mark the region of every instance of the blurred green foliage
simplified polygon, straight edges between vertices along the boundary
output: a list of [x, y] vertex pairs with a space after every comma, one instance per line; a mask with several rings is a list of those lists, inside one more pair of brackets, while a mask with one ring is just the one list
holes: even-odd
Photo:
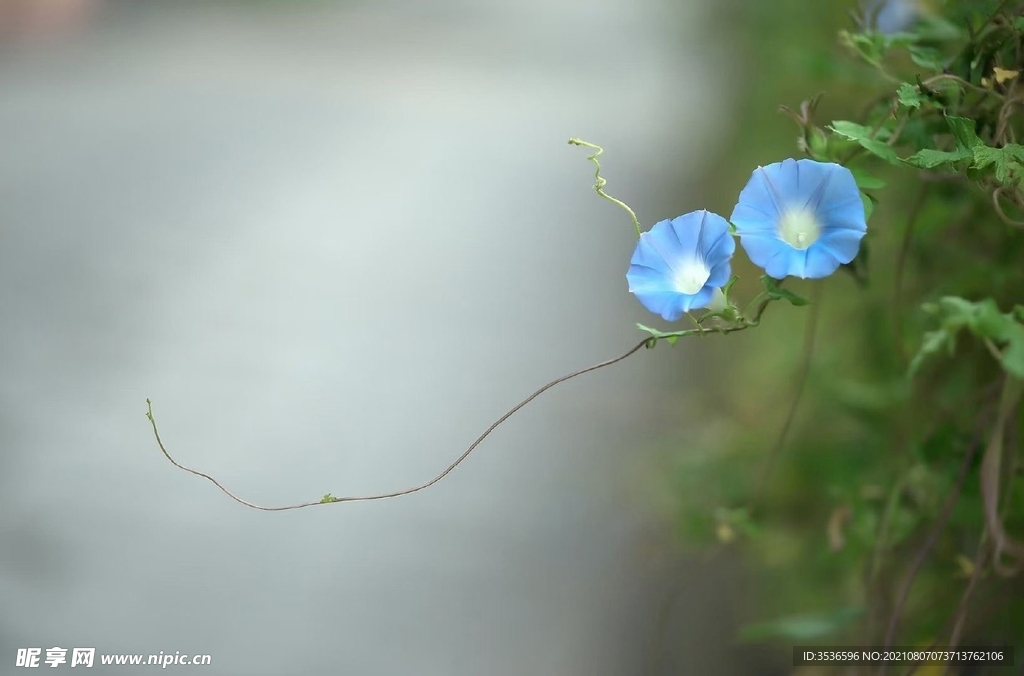
[[[743, 64], [740, 126], [708, 174], [708, 208], [728, 213], [752, 168], [795, 156], [842, 163], [854, 172], [870, 212], [869, 231], [858, 259], [828, 280], [787, 282], [787, 288], [815, 301], [810, 308], [774, 303], [757, 330], [685, 346], [706, 356], [694, 377], [717, 383], [679, 402], [703, 425], [677, 431], [663, 442], [673, 452], [668, 479], [681, 539], [690, 546], [739, 549], [760, 584], [742, 640], [775, 641], [786, 650], [795, 643], [867, 645], [1014, 645], [1024, 655], [1024, 507], [1020, 395], [1024, 369], [1024, 152], [1020, 114], [1024, 98], [1024, 1], [959, 0], [933, 4], [907, 32], [887, 34], [866, 30], [836, 4], [779, 0], [747, 4], [732, 27]], [[747, 281], [759, 273], [737, 257], [736, 274]], [[732, 294], [751, 297], [759, 290], [741, 280]]]

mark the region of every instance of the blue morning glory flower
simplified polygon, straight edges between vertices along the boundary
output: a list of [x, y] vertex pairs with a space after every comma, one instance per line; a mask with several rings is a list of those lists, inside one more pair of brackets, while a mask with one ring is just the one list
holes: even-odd
[[716, 293], [728, 280], [731, 273], [730, 260], [736, 245], [730, 234], [728, 221], [718, 215], [702, 209], [673, 219], [658, 222], [649, 231], [642, 234], [633, 254], [627, 276], [630, 290], [648, 310], [668, 321], [674, 321], [690, 310], [709, 307], [716, 298]]
[[863, 2], [865, 17], [865, 23], [879, 32], [887, 35], [906, 30], [912, 26], [922, 13], [921, 3], [917, 0], [867, 0]]
[[852, 173], [841, 165], [804, 159], [789, 159], [755, 170], [740, 196], [731, 218], [742, 245], [751, 261], [773, 278], [781, 279], [787, 276], [816, 279], [830, 275], [842, 264], [850, 263], [858, 253], [860, 242], [866, 232], [865, 212], [858, 187]]

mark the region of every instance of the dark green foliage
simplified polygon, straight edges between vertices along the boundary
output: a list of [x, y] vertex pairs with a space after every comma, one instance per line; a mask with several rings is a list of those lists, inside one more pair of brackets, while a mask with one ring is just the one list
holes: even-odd
[[[724, 340], [723, 359], [720, 391], [714, 410], [700, 411], [701, 420], [727, 420], [730, 432], [705, 436], [689, 427], [678, 443], [680, 457], [698, 457], [676, 476], [681, 497], [680, 532], [689, 542], [741, 548], [761, 582], [756, 614], [740, 638], [776, 642], [785, 650], [795, 643], [948, 644], [955, 637], [962, 645], [996, 639], [1024, 645], [1024, 576], [1011, 556], [1002, 570], [993, 569], [991, 555], [996, 525], [1012, 540], [1024, 541], [1024, 466], [1019, 383], [1024, 380], [1024, 1], [951, 0], [906, 32], [887, 36], [846, 25], [830, 45], [804, 2], [769, 3], [774, 13], [751, 48], [760, 71], [746, 108], [749, 134], [728, 152], [723, 176], [798, 152], [815, 160], [841, 163], [853, 171], [870, 217], [861, 255], [841, 274], [824, 281], [821, 300], [789, 281], [784, 289], [765, 277], [762, 289], [737, 289], [791, 302], [775, 304], [755, 336]], [[797, 32], [805, 49], [829, 67], [797, 69], [789, 47], [774, 53]], [[779, 142], [782, 127], [766, 115], [780, 100], [797, 129], [796, 144]], [[821, 313], [815, 341], [807, 343], [803, 327], [813, 313]], [[803, 392], [795, 417], [787, 422], [787, 412], [796, 392]], [[985, 517], [985, 502], [995, 500], [998, 524]], [[983, 488], [984, 458], [997, 480]]]

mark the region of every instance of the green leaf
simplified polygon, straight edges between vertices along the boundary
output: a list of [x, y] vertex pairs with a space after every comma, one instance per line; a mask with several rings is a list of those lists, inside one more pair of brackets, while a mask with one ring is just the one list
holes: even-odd
[[869, 219], [874, 209], [874, 205], [878, 204], [878, 200], [864, 192], [876, 188], [881, 188], [886, 186], [886, 182], [877, 176], [868, 173], [862, 169], [850, 169], [853, 176], [861, 190], [860, 199], [864, 204], [864, 220]]
[[856, 140], [865, 150], [891, 164], [899, 164], [899, 158], [894, 150], [889, 145], [875, 139], [866, 138]]
[[926, 99], [921, 93], [917, 87], [908, 83], [903, 83], [898, 88], [897, 93], [899, 101], [904, 107], [918, 109]]
[[916, 41], [923, 41], [938, 42], [960, 41], [969, 38], [968, 32], [962, 23], [955, 23], [937, 14], [924, 14], [920, 19], [914, 30]]
[[987, 337], [1001, 341], [1006, 340], [1010, 328], [1014, 323], [1013, 318], [1009, 315], [1002, 314], [994, 300], [989, 298], [973, 305], [972, 315], [969, 319], [968, 326], [975, 334], [981, 337]]
[[944, 330], [938, 330], [925, 333], [921, 346], [918, 351], [911, 360], [908, 369], [908, 374], [911, 378], [917, 373], [928, 357], [937, 354], [944, 349], [951, 340], [951, 336]]
[[1020, 184], [1024, 175], [1024, 167], [1019, 159], [1024, 158], [1024, 147], [1016, 144], [1011, 144], [1002, 148], [998, 148], [982, 145], [973, 147], [974, 167], [981, 170], [991, 169], [992, 174], [1001, 185], [1012, 186]]
[[809, 305], [810, 301], [801, 297], [793, 292], [778, 285], [775, 280], [765, 274], [760, 277], [768, 295], [773, 300], [778, 300], [785, 299], [795, 306], [802, 306]]
[[984, 169], [990, 166], [1005, 163], [1005, 159], [1000, 149], [982, 145], [974, 148], [973, 150], [974, 166], [980, 169]]
[[908, 49], [912, 61], [919, 67], [934, 71], [941, 71], [946, 66], [941, 52], [933, 48], [916, 45], [911, 45]]
[[947, 116], [946, 120], [956, 139], [958, 149], [972, 149], [981, 143], [975, 131], [975, 123], [973, 119], [969, 118], [951, 116]]
[[949, 296], [941, 298], [937, 304], [927, 304], [926, 311], [937, 316], [962, 317], [966, 317], [972, 313], [973, 303], [961, 297]]
[[969, 159], [973, 157], [972, 152], [966, 149], [949, 152], [930, 149], [923, 149], [902, 161], [914, 167], [925, 169], [932, 169], [945, 164], [951, 164], [963, 160]]
[[871, 136], [872, 132], [871, 128], [854, 122], [843, 120], [836, 120], [828, 127], [835, 132], [851, 140], [858, 140], [858, 139]]
[[885, 181], [859, 168], [851, 169], [851, 173], [853, 174], [857, 184], [861, 190], [881, 189], [886, 186]]
[[1020, 379], [1024, 379], [1024, 327], [1020, 324], [1014, 324], [1010, 329], [1007, 337], [1008, 345], [1003, 354], [1002, 365], [1007, 372]]
[[908, 372], [912, 377], [926, 358], [946, 348], [951, 356], [954, 352], [957, 334], [966, 329], [975, 336], [1006, 346], [999, 362], [1008, 373], [1024, 379], [1024, 325], [1018, 321], [1016, 309], [1010, 313], [1002, 313], [993, 299], [988, 298], [978, 302], [972, 302], [959, 297], [944, 297], [936, 304], [928, 304], [922, 307], [927, 312], [936, 316], [941, 322], [940, 329], [925, 334], [921, 347], [912, 360]]
[[861, 197], [865, 213], [865, 221], [869, 220], [874, 209], [875, 204], [877, 200], [872, 196], [861, 191]]
[[659, 340], [666, 340], [670, 345], [674, 345], [680, 336], [687, 335], [687, 332], [682, 331], [672, 332], [663, 332], [638, 323], [637, 328], [652, 335], [655, 338]]
[[892, 164], [900, 164], [900, 159], [892, 148], [881, 140], [889, 136], [888, 130], [882, 128], [875, 132], [866, 126], [847, 121], [840, 120], [832, 123], [829, 128], [836, 133], [848, 139], [856, 142], [870, 153]]
[[1012, 143], [1006, 145], [1001, 149], [1003, 153], [1007, 155], [1014, 160], [1020, 162], [1024, 163], [1024, 146], [1018, 144]]
[[814, 160], [825, 161], [828, 157], [828, 139], [822, 130], [817, 127], [813, 127], [807, 131], [806, 142], [808, 151]]
[[964, 160], [976, 158], [975, 152], [978, 147], [983, 147], [975, 131], [973, 119], [968, 118], [947, 116], [946, 121], [956, 141], [956, 149], [952, 151], [943, 151], [932, 149], [922, 149], [902, 161], [912, 166], [925, 169], [932, 169], [947, 164], [952, 164]]
[[862, 617], [864, 611], [860, 608], [847, 607], [828, 613], [791, 616], [745, 626], [740, 629], [739, 638], [743, 641], [757, 641], [778, 640], [801, 641], [817, 639], [835, 635]]
[[839, 42], [856, 53], [868, 63], [874, 66], [878, 66], [883, 55], [883, 48], [882, 44], [871, 36], [860, 33], [854, 33], [844, 30], [839, 33]]

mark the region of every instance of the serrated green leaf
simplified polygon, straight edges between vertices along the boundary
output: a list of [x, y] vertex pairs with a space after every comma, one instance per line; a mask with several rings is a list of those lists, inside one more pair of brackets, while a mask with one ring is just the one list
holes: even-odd
[[997, 164], [1005, 160], [1002, 152], [998, 148], [994, 148], [989, 146], [979, 145], [973, 149], [974, 166], [980, 169], [986, 168], [992, 165]]
[[902, 161], [914, 167], [925, 169], [932, 169], [947, 164], [951, 164], [963, 160], [970, 159], [974, 156], [971, 151], [964, 149], [949, 152], [930, 149], [923, 149]]
[[1002, 184], [1008, 186], [1013, 186], [1020, 185], [1024, 174], [1024, 167], [1019, 162], [1011, 161], [1002, 166], [997, 168], [995, 175], [996, 179]]
[[916, 86], [906, 83], [902, 83], [899, 87], [897, 91], [898, 100], [903, 107], [918, 109], [926, 99], [921, 93]]
[[900, 159], [894, 150], [884, 142], [869, 138], [856, 139], [857, 141], [865, 150], [891, 164], [899, 164]]
[[1024, 176], [1024, 166], [1016, 158], [1024, 148], [1015, 144], [1010, 144], [1016, 147], [995, 148], [983, 145], [973, 147], [974, 167], [980, 170], [991, 169], [992, 174], [1001, 185], [1011, 186], [1019, 184]]
[[795, 306], [802, 306], [809, 305], [810, 301], [798, 295], [787, 289], [778, 286], [775, 280], [765, 274], [760, 277], [768, 295], [773, 300], [778, 300], [785, 299]]
[[755, 641], [778, 640], [800, 641], [817, 639], [837, 634], [862, 617], [864, 611], [860, 608], [842, 608], [829, 613], [812, 614], [784, 617], [769, 621], [747, 625], [740, 629], [739, 638], [743, 641]]
[[976, 146], [980, 145], [981, 142], [976, 133], [974, 120], [970, 118], [947, 116], [946, 120], [956, 139], [958, 149], [964, 149], [971, 150]]
[[1024, 163], [1024, 145], [1013, 143], [1004, 146], [1001, 150], [1004, 154], [1016, 161]]
[[881, 140], [889, 137], [889, 131], [883, 128], [875, 132], [866, 126], [851, 122], [839, 120], [832, 123], [830, 129], [841, 136], [854, 141], [870, 153], [892, 164], [899, 164], [900, 159], [892, 148]]

